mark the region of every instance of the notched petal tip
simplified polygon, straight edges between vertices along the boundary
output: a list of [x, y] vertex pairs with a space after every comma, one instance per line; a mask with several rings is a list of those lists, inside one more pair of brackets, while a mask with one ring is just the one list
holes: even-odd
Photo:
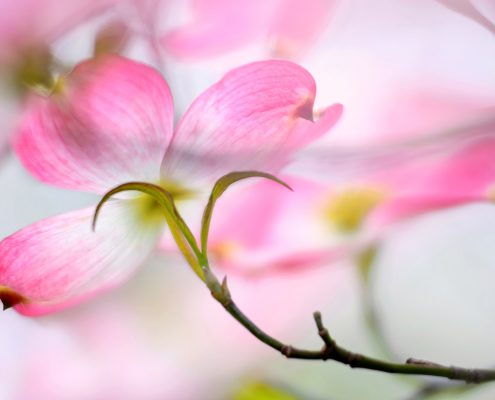
[[5, 286], [0, 286], [0, 300], [3, 305], [3, 310], [5, 311], [19, 304], [27, 302], [27, 299], [15, 291]]
[[293, 113], [293, 117], [305, 119], [312, 122], [314, 121], [313, 109], [314, 103], [314, 96], [309, 94], [302, 97], [301, 101], [295, 106]]

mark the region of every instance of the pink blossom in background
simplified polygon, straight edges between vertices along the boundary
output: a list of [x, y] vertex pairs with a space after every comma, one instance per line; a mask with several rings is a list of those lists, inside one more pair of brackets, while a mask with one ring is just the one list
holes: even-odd
[[18, 121], [19, 110], [28, 90], [50, 90], [53, 83], [54, 76], [67, 66], [53, 56], [51, 47], [59, 40], [88, 21], [102, 15], [119, 2], [118, 0], [82, 0], [68, 1], [46, 0], [5, 0], [0, 3], [0, 98], [2, 109], [0, 127], [0, 160], [9, 150], [8, 143], [9, 137]]
[[[404, 205], [404, 210], [411, 208], [410, 212], [404, 212], [402, 216], [470, 202], [491, 200], [490, 188], [495, 178], [489, 155], [495, 139], [495, 99], [480, 99], [476, 102], [463, 98], [451, 98], [419, 92], [414, 97], [405, 97], [399, 106], [390, 107], [390, 114], [381, 117], [381, 134], [374, 139], [367, 139], [368, 145], [341, 146], [313, 151], [303, 154], [293, 165], [303, 171], [307, 166], [306, 176], [331, 185], [332, 188], [373, 187], [383, 191], [384, 197], [378, 208], [383, 210], [392, 202], [395, 210], [399, 203]], [[321, 175], [320, 170], [328, 171]]]
[[378, 208], [372, 217], [372, 223], [378, 227], [385, 224], [426, 212], [476, 202], [490, 202], [494, 201], [495, 167], [493, 160], [493, 152], [495, 148], [495, 140], [493, 136], [495, 132], [495, 120], [493, 120], [483, 128], [490, 137], [476, 140], [443, 159], [434, 159], [414, 164], [408, 168], [400, 169], [400, 174], [390, 174], [389, 185], [396, 188], [400, 188], [383, 206]]
[[[339, 105], [328, 107], [318, 120], [313, 121], [312, 111], [316, 88], [314, 80], [306, 70], [288, 61], [270, 61], [254, 63], [235, 69], [197, 98], [173, 130], [173, 111], [172, 98], [166, 82], [155, 70], [142, 64], [115, 56], [103, 56], [80, 64], [58, 84], [59, 89], [49, 97], [33, 95], [28, 103], [13, 145], [22, 162], [31, 173], [44, 182], [65, 188], [103, 193], [115, 186], [130, 181], [161, 183], [171, 190], [181, 189], [196, 190], [201, 182], [208, 182], [208, 189], [217, 178], [230, 171], [254, 169], [277, 172], [289, 162], [293, 153], [325, 133], [337, 122], [343, 108]], [[18, 311], [30, 315], [42, 314], [72, 305], [127, 279], [151, 252], [165, 224], [160, 212], [153, 212], [153, 203], [139, 197], [115, 200], [106, 207], [96, 233], [91, 232], [92, 209], [77, 211], [38, 222], [3, 240], [0, 245], [0, 281], [3, 299], [17, 305]]]
[[28, 81], [32, 84], [44, 84], [49, 80], [52, 60], [49, 51], [49, 46], [63, 35], [86, 20], [104, 11], [114, 0], [72, 1], [62, 2], [54, 0], [5, 0], [0, 3], [0, 90], [1, 94], [0, 153], [1, 159], [7, 151], [8, 138], [17, 121], [18, 109], [18, 91], [24, 91]]
[[287, 194], [268, 181], [245, 188], [237, 195], [222, 200], [222, 211], [212, 222], [212, 252], [218, 264], [226, 269], [247, 276], [253, 276], [302, 270], [308, 268], [335, 264], [349, 256], [356, 256], [374, 242], [383, 239], [392, 224], [429, 212], [471, 203], [493, 201], [495, 186], [495, 164], [492, 159], [495, 142], [495, 118], [491, 107], [494, 103], [487, 99], [475, 101], [418, 91], [387, 109], [391, 112], [382, 116], [382, 128], [366, 140], [369, 144], [328, 147], [300, 153], [290, 172], [296, 173], [306, 170], [306, 179], [287, 178], [296, 192]]
[[160, 63], [156, 42], [157, 35], [155, 26], [159, 16], [158, 12], [166, 2], [165, 0], [80, 0], [72, 1], [44, 0], [5, 0], [0, 5], [0, 78], [2, 109], [9, 108], [2, 117], [0, 140], [0, 152], [6, 152], [8, 138], [16, 124], [22, 104], [30, 91], [50, 92], [58, 76], [68, 73], [76, 63], [91, 56], [106, 53], [127, 53], [137, 40], [145, 38], [140, 45], [145, 48], [151, 47]]
[[11, 62], [12, 58], [23, 56], [24, 51], [31, 51], [42, 50], [62, 35], [82, 22], [108, 8], [115, 0], [79, 0], [64, 2], [53, 0], [3, 0], [0, 5], [0, 64]]
[[225, 271], [250, 277], [261, 275], [276, 275], [321, 266], [328, 266], [348, 257], [350, 249], [346, 244], [338, 245], [333, 242], [330, 224], [325, 221], [325, 204], [331, 197], [331, 191], [325, 186], [298, 178], [286, 176], [280, 177], [292, 187], [293, 191], [287, 191], [271, 181], [261, 182], [237, 189], [235, 193], [228, 193], [219, 201], [218, 210], [213, 217], [210, 239], [210, 253], [214, 263]]
[[191, 15], [189, 22], [165, 34], [162, 39], [165, 49], [177, 57], [187, 59], [198, 59], [214, 56], [240, 48], [256, 40], [265, 40], [273, 56], [288, 58], [296, 58], [309, 49], [327, 25], [333, 10], [339, 0], [315, 0], [310, 2], [298, 0], [253, 0], [248, 2], [240, 0], [195, 0], [189, 2]]

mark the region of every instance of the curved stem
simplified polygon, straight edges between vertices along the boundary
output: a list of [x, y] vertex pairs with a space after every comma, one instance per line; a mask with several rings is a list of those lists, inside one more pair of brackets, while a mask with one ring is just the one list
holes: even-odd
[[350, 351], [338, 345], [323, 324], [320, 312], [315, 312], [313, 316], [320, 336], [325, 345], [319, 350], [310, 350], [302, 349], [288, 345], [269, 335], [250, 320], [238, 307], [232, 299], [225, 278], [221, 284], [208, 267], [204, 264], [205, 281], [212, 295], [224, 308], [230, 314], [254, 336], [263, 343], [276, 350], [288, 358], [311, 360], [333, 360], [353, 368], [369, 369], [393, 374], [416, 375], [435, 376], [472, 383], [477, 383], [495, 380], [495, 370], [489, 369], [471, 369], [452, 366], [447, 366], [427, 361], [411, 358], [404, 363], [396, 363], [386, 361]]
[[316, 311], [313, 315], [318, 333], [324, 344], [320, 350], [310, 350], [298, 348], [285, 344], [262, 330], [242, 312], [233, 300], [225, 277], [221, 284], [210, 268], [207, 253], [207, 238], [211, 216], [216, 199], [233, 183], [239, 180], [254, 176], [263, 176], [286, 185], [275, 177], [254, 171], [247, 171], [228, 174], [221, 178], [215, 185], [204, 213], [201, 236], [202, 240], [202, 246], [200, 250], [193, 235], [175, 207], [172, 196], [161, 188], [154, 185], [144, 184], [132, 184], [122, 185], [106, 194], [98, 206], [95, 215], [95, 221], [102, 204], [114, 193], [127, 189], [140, 190], [156, 196], [155, 190], [164, 196], [155, 197], [166, 211], [166, 217], [175, 240], [184, 256], [198, 276], [204, 281], [214, 298], [223, 306], [225, 310], [259, 340], [288, 358], [311, 360], [332, 360], [347, 365], [352, 368], [358, 368], [384, 372], [394, 374], [435, 376], [468, 383], [475, 383], [495, 381], [495, 369], [471, 369], [452, 366], [447, 366], [419, 359], [410, 358], [404, 363], [391, 362], [353, 352], [337, 344], [323, 324], [321, 313]]

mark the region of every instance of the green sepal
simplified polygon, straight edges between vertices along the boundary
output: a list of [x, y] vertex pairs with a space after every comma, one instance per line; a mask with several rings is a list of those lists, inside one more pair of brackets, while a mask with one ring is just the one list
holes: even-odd
[[231, 185], [241, 180], [254, 177], [259, 177], [271, 180], [285, 187], [290, 190], [293, 190], [289, 185], [271, 174], [257, 171], [242, 171], [238, 172], [232, 172], [225, 175], [218, 179], [211, 192], [207, 205], [204, 210], [202, 219], [201, 230], [201, 248], [203, 256], [206, 257], [209, 231], [213, 210], [216, 202]]
[[117, 20], [109, 23], [104, 26], [97, 32], [94, 44], [93, 53], [95, 57], [111, 53], [116, 54], [122, 53], [130, 38], [130, 31], [128, 26], [123, 21]]
[[172, 195], [160, 186], [144, 182], [130, 182], [118, 186], [106, 193], [97, 205], [93, 218], [92, 226], [94, 231], [95, 230], [98, 217], [103, 206], [110, 198], [116, 194], [127, 191], [136, 191], [144, 193], [152, 197], [162, 208], [168, 226], [180, 250], [188, 263], [196, 274], [204, 281], [204, 276], [203, 271], [198, 261], [201, 257], [201, 252], [200, 252], [194, 236], [179, 213], [175, 205]]

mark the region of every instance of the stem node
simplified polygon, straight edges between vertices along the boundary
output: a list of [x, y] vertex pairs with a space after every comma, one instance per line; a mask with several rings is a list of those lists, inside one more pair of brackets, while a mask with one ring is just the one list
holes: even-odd
[[281, 349], [281, 353], [286, 357], [290, 359], [293, 353], [293, 347], [289, 345], [283, 345]]

